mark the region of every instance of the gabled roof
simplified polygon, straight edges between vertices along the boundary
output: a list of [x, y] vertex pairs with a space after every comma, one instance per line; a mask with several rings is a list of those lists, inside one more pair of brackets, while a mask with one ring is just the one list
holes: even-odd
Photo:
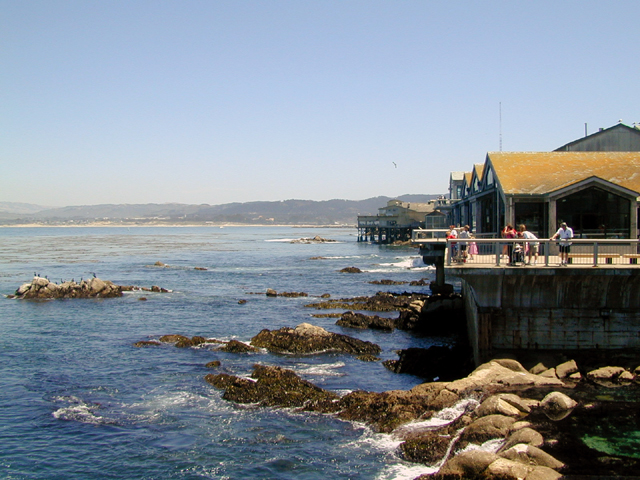
[[474, 170], [477, 177], [479, 181], [481, 181], [483, 177], [484, 165], [485, 164], [481, 163], [479, 164], [474, 164]]
[[450, 179], [454, 181], [460, 181], [464, 180], [465, 172], [460, 172], [456, 171], [450, 173]]
[[564, 145], [556, 149], [555, 151], [569, 151], [574, 150], [574, 146], [582, 143], [586, 141], [590, 141], [599, 138], [618, 133], [624, 135], [629, 135], [625, 138], [635, 138], [635, 136], [640, 137], [640, 129], [636, 126], [630, 127], [621, 123], [619, 123], [611, 127], [605, 129], [601, 129], [597, 132], [571, 142]]
[[470, 187], [471, 185], [473, 174], [473, 172], [465, 172], [465, 181], [467, 186]]
[[591, 177], [597, 177], [635, 192], [640, 196], [640, 152], [488, 152], [487, 159], [493, 167], [495, 175], [505, 194], [544, 194], [556, 191]]

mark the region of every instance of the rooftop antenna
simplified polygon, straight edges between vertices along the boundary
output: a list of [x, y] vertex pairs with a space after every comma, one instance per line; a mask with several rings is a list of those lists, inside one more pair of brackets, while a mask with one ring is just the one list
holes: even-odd
[[587, 124], [585, 121], [585, 137], [589, 136], [588, 135], [587, 130]]
[[499, 102], [499, 151], [502, 152], [502, 115], [501, 102]]

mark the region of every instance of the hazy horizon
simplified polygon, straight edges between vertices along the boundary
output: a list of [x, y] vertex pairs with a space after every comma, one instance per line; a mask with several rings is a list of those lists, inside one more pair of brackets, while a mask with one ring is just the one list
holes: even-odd
[[627, 126], [640, 121], [640, 103], [634, 81], [640, 70], [631, 53], [640, 36], [637, 26], [640, 4], [631, 1], [445, 2], [363, 0], [310, 2], [275, 0], [271, 2], [221, 0], [108, 2], [0, 0], [0, 54], [2, 101], [0, 105], [0, 201], [61, 206], [166, 203], [222, 205], [257, 201], [363, 199], [380, 196], [380, 192], [447, 192], [450, 171], [468, 171], [490, 151], [548, 151], [622, 120]]

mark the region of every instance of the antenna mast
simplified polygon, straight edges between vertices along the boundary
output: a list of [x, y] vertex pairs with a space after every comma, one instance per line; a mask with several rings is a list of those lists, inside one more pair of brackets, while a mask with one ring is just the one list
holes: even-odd
[[501, 153], [502, 151], [502, 115], [501, 102], [499, 102], [499, 149]]

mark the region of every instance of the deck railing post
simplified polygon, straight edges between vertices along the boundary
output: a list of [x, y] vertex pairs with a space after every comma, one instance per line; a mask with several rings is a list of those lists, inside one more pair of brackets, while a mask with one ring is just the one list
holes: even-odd
[[446, 256], [447, 260], [446, 262], [447, 266], [451, 266], [451, 245], [449, 239], [447, 239], [446, 242]]
[[593, 266], [596, 267], [598, 266], [598, 243], [596, 242], [594, 242], [593, 251], [593, 257], [594, 261]]
[[493, 242], [494, 253], [496, 258], [496, 266], [499, 266], [500, 264], [500, 254], [501, 246], [499, 242], [497, 241], [495, 242]]
[[548, 267], [549, 265], [549, 255], [551, 242], [549, 241], [545, 241], [544, 245], [545, 251], [545, 267]]

